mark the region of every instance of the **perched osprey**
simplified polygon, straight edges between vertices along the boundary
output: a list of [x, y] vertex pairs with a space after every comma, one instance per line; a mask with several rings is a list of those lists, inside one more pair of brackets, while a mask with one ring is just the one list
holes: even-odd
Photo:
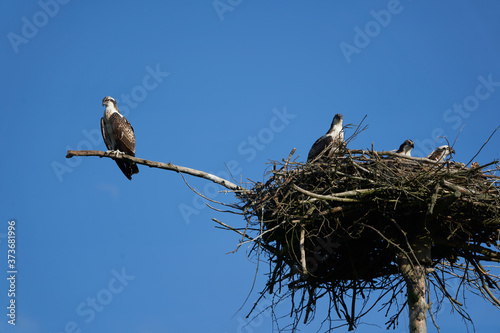
[[309, 152], [307, 160], [309, 162], [314, 160], [322, 156], [331, 157], [341, 146], [344, 141], [343, 122], [343, 118], [342, 114], [336, 114], [332, 121], [331, 126], [327, 133], [321, 137], [314, 143]]
[[455, 153], [455, 152], [453, 148], [447, 145], [444, 145], [439, 147], [426, 157], [429, 159], [435, 161], [444, 161], [450, 154]]
[[[102, 101], [102, 105], [106, 107], [104, 112], [104, 116], [101, 119], [101, 130], [103, 138], [108, 150], [115, 151], [118, 153], [123, 153], [131, 156], [135, 156], [135, 137], [133, 128], [126, 118], [119, 112], [115, 99], [107, 95]], [[139, 172], [137, 165], [133, 162], [122, 160], [114, 160], [126, 177], [130, 180], [132, 175]]]
[[414, 149], [414, 142], [411, 140], [405, 140], [404, 142], [399, 148], [396, 152], [396, 153], [401, 154], [408, 156], [411, 156], [411, 151], [413, 147]]

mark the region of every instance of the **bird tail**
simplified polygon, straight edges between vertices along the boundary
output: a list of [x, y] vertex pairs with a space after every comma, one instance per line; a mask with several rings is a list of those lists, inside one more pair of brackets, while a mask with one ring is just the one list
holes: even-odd
[[133, 162], [121, 160], [117, 160], [114, 162], [116, 162], [120, 169], [126, 177], [130, 180], [132, 180], [132, 175], [135, 174], [139, 173], [139, 170], [137, 164]]

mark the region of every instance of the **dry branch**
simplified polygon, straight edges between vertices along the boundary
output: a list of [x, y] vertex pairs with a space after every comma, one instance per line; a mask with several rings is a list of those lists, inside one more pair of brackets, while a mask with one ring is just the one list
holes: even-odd
[[83, 150], [78, 151], [74, 150], [68, 150], [66, 158], [70, 158], [76, 156], [90, 156], [105, 157], [115, 159], [121, 159], [131, 161], [143, 165], [150, 166], [148, 167], [163, 169], [191, 175], [197, 177], [207, 179], [228, 189], [237, 192], [248, 192], [248, 190], [229, 181], [212, 174], [202, 171], [186, 167], [175, 165], [171, 163], [165, 163], [147, 160], [145, 159], [139, 158], [124, 154], [116, 154], [116, 152], [111, 151]]

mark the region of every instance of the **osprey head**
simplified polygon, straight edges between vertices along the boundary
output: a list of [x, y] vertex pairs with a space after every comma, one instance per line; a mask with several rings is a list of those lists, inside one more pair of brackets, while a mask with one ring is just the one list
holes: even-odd
[[102, 105], [108, 107], [108, 106], [112, 106], [116, 107], [116, 103], [115, 99], [109, 96], [107, 96], [103, 98]]
[[414, 148], [414, 143], [413, 141], [408, 139], [409, 140], [405, 140], [404, 144], [407, 148], [408, 147]]
[[328, 133], [332, 133], [335, 129], [336, 130], [338, 131], [342, 129], [343, 123], [343, 117], [341, 113], [335, 115], [332, 121], [330, 129], [328, 132]]
[[331, 124], [331, 126], [326, 135], [331, 135], [334, 139], [343, 141], [344, 137], [343, 128], [343, 117], [341, 113], [335, 115]]
[[339, 123], [342, 124], [343, 116], [343, 115], [339, 113], [335, 115], [332, 122], [332, 126], [339, 124]]
[[413, 141], [408, 139], [403, 142], [400, 147], [396, 152], [397, 153], [403, 154], [409, 156], [411, 156], [411, 151], [413, 147], [414, 149], [414, 143]]
[[447, 145], [444, 145], [439, 147], [438, 146], [437, 150], [442, 151], [444, 155], [443, 158], [447, 157], [448, 155], [456, 153], [455, 152], [455, 150], [451, 147]]

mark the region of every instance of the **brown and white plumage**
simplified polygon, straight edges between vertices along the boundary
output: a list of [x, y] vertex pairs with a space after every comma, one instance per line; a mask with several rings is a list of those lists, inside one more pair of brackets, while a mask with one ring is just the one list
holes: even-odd
[[451, 154], [455, 153], [454, 149], [448, 145], [444, 145], [439, 147], [426, 157], [429, 159], [435, 161], [443, 161]]
[[307, 160], [309, 162], [313, 161], [323, 156], [328, 157], [332, 157], [338, 150], [342, 145], [344, 141], [343, 122], [343, 118], [342, 114], [336, 114], [332, 121], [331, 126], [327, 133], [321, 137], [314, 143], [309, 152]]
[[399, 148], [396, 152], [396, 153], [405, 155], [406, 156], [411, 156], [411, 151], [413, 147], [414, 149], [414, 142], [411, 140], [405, 140], [404, 142]]
[[[107, 96], [102, 100], [102, 105], [106, 107], [104, 112], [104, 116], [101, 119], [101, 130], [104, 141], [109, 151], [110, 150], [120, 152], [131, 156], [135, 156], [135, 137], [133, 128], [126, 118], [120, 114], [115, 100], [111, 96]], [[124, 160], [115, 160], [120, 169], [129, 180], [131, 180], [131, 176], [139, 172], [136, 163]]]

